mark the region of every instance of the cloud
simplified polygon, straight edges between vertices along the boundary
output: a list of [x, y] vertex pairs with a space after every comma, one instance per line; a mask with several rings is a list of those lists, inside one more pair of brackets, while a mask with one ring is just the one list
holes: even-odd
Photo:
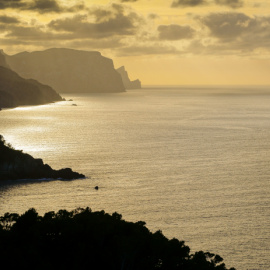
[[23, 20], [20, 22], [15, 18], [7, 16], [0, 16], [0, 20], [1, 44], [12, 45], [20, 45], [24, 44], [28, 47], [34, 46], [39, 47], [50, 45], [54, 43], [58, 46], [90, 49], [106, 49], [119, 48], [123, 46], [123, 41], [127, 39], [136, 39], [147, 19], [138, 14], [130, 7], [123, 5], [113, 3], [105, 6], [93, 6], [82, 14], [72, 15], [64, 15], [47, 23], [43, 23], [37, 20]]
[[243, 1], [241, 0], [215, 0], [215, 2], [217, 5], [221, 5], [228, 6], [232, 8], [239, 8], [243, 6]]
[[86, 8], [83, 3], [81, 3], [71, 6], [63, 6], [58, 3], [58, 1], [54, 0], [33, 0], [29, 1], [21, 0], [0, 0], [0, 10], [9, 9], [15, 9], [22, 10], [35, 11], [42, 14], [43, 13], [49, 13], [53, 12], [55, 13], [70, 12], [74, 12], [74, 11], [86, 9]]
[[31, 41], [50, 40], [54, 39], [55, 40], [68, 38], [68, 34], [61, 34], [61, 35], [46, 31], [46, 27], [36, 26], [21, 26], [23, 25], [17, 26], [18, 25], [11, 27], [7, 28], [8, 32], [5, 37], [6, 38], [10, 38], [13, 40], [18, 39], [16, 40], [25, 41]]
[[213, 36], [220, 39], [227, 40], [233, 39], [239, 37], [244, 33], [246, 33], [251, 30], [251, 26], [253, 19], [246, 15], [242, 13], [235, 13], [230, 12], [226, 13], [212, 13], [207, 16], [200, 18], [200, 20], [210, 31], [211, 36]]
[[16, 24], [20, 22], [17, 18], [9, 16], [3, 15], [1, 16], [0, 17], [0, 23], [7, 24]]
[[153, 43], [155, 44], [138, 44], [134, 45], [134, 44], [128, 46], [122, 47], [116, 51], [118, 57], [119, 56], [130, 56], [149, 55], [156, 55], [175, 54], [180, 54], [181, 52], [174, 47], [158, 43]]
[[256, 49], [263, 48], [270, 51], [270, 16], [252, 17], [242, 13], [229, 12], [227, 13], [212, 13], [205, 17], [201, 17], [200, 20], [202, 23], [209, 31], [210, 36], [217, 40], [215, 44], [219, 46], [219, 49], [232, 50], [247, 51], [251, 51]]
[[[10, 15], [16, 13], [8, 10], [0, 12], [0, 22], [1, 44], [7, 47], [19, 47], [27, 49], [38, 48], [40, 49], [53, 46], [66, 47], [101, 50], [113, 50], [118, 56], [139, 55], [207, 54], [218, 55], [222, 54], [245, 55], [252, 55], [257, 52], [261, 51], [270, 53], [270, 16], [251, 16], [238, 12], [227, 12], [211, 13], [201, 16], [190, 15], [189, 20], [193, 19], [192, 25], [169, 24], [156, 25], [157, 14], [141, 15], [130, 6], [119, 3], [112, 3], [105, 5], [93, 5], [86, 8], [82, 2], [76, 5], [63, 6], [60, 1], [54, 0], [47, 1], [41, 0], [12, 0], [6, 1], [0, 0], [0, 7], [10, 8], [25, 9], [24, 4], [28, 3], [27, 9], [31, 6], [33, 11], [41, 13], [55, 12], [46, 18], [52, 17], [50, 22], [39, 21], [39, 17], [32, 13], [32, 19], [24, 16], [29, 14], [19, 13], [20, 17]], [[196, 4], [215, 3], [221, 0], [197, 0]], [[83, 11], [72, 14], [60, 14], [64, 11], [73, 9]], [[179, 4], [188, 2], [190, 6], [195, 5], [195, 1], [174, 0]], [[230, 6], [232, 2], [228, 0], [221, 1], [226, 4]]]
[[[171, 5], [171, 7], [175, 8], [176, 7], [194, 7], [209, 4], [212, 2], [208, 0], [174, 0]], [[235, 8], [239, 8], [243, 6], [244, 5], [243, 0], [213, 0], [215, 1], [214, 3], [218, 5], [229, 6], [227, 7]]]
[[24, 2], [20, 0], [0, 0], [0, 10], [11, 8], [14, 9], [20, 8], [24, 6], [25, 6], [25, 2]]
[[85, 38], [100, 38], [112, 36], [117, 35], [133, 35], [136, 33], [138, 26], [142, 21], [139, 15], [133, 11], [127, 10], [122, 6], [117, 4], [111, 4], [110, 6], [104, 7], [96, 7], [88, 11], [90, 16], [95, 18], [92, 22], [87, 14], [82, 15], [78, 15], [61, 19], [57, 19], [52, 21], [48, 24], [49, 28], [55, 31], [63, 31], [67, 32], [72, 33], [78, 37]]
[[98, 39], [89, 39], [75, 40], [69, 41], [66, 43], [68, 47], [73, 48], [81, 48], [90, 49], [88, 48], [100, 50], [101, 49], [113, 49], [118, 48], [123, 46], [123, 44], [119, 38], [115, 37], [106, 37], [108, 38]]
[[28, 5], [25, 6], [24, 9], [31, 10], [35, 10], [41, 13], [56, 12], [58, 13], [61, 12], [61, 9], [58, 3], [54, 0], [36, 0], [34, 1]]
[[190, 39], [194, 36], [195, 30], [189, 26], [183, 26], [175, 24], [170, 24], [172, 25], [161, 25], [158, 27], [159, 37], [160, 40], [175, 40], [186, 39]]
[[193, 7], [202, 5], [206, 4], [206, 1], [204, 0], [174, 0], [172, 4], [171, 3], [171, 7]]

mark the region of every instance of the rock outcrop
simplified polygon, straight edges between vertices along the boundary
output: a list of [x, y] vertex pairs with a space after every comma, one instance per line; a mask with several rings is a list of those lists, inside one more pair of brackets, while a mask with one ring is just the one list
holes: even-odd
[[136, 79], [138, 80], [131, 81], [129, 78], [127, 71], [126, 71], [124, 66], [122, 66], [119, 68], [115, 70], [120, 74], [124, 85], [126, 89], [139, 89], [141, 88], [141, 84], [140, 80]]
[[69, 168], [58, 170], [54, 170], [48, 165], [43, 163], [42, 159], [36, 159], [28, 154], [22, 153], [22, 151], [14, 150], [10, 145], [6, 144], [2, 136], [0, 134], [0, 180], [7, 180], [30, 179], [56, 179], [69, 180], [74, 179], [85, 178], [85, 175], [74, 172]]
[[32, 79], [25, 79], [21, 77], [15, 72], [8, 68], [0, 65], [0, 108], [6, 108], [19, 106], [26, 105], [39, 105], [63, 100], [61, 96], [57, 93], [49, 86], [40, 83]]
[[37, 80], [42, 83], [52, 86], [57, 92], [64, 93], [68, 92], [70, 93], [109, 92], [124, 92], [125, 90], [121, 77], [114, 68], [113, 62], [111, 59], [104, 57], [98, 52], [83, 51], [70, 49], [58, 48], [54, 48], [43, 51], [25, 52], [10, 56], [6, 56], [6, 59], [9, 66], [21, 76], [26, 79], [31, 78]]

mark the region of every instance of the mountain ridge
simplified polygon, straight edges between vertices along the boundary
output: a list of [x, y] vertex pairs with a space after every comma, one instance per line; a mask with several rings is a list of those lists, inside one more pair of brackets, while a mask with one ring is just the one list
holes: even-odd
[[24, 52], [13, 55], [7, 55], [6, 58], [7, 64], [16, 72], [25, 79], [31, 78], [37, 80], [42, 83], [52, 86], [57, 92], [64, 93], [89, 93], [93, 92], [98, 93], [108, 93], [125, 92], [125, 88], [123, 83], [121, 77], [115, 69], [112, 59], [102, 56], [100, 52], [94, 51], [86, 51], [64, 48], [52, 48], [42, 51]]

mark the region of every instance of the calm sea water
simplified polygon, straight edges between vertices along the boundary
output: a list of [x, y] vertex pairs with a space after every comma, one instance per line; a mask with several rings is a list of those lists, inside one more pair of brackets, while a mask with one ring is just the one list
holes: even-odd
[[[151, 89], [133, 90], [126, 93], [102, 95], [96, 94], [62, 96], [74, 100], [41, 106], [17, 108], [0, 112], [0, 134], [17, 149], [21, 149], [37, 158], [41, 158], [55, 169], [70, 167], [74, 170], [85, 174], [88, 178], [84, 180], [68, 181], [17, 181], [11, 185], [9, 181], [0, 184], [0, 214], [7, 212], [17, 212], [22, 213], [31, 207], [36, 208], [41, 215], [47, 211], [90, 206], [94, 211], [103, 209], [111, 214], [116, 211], [122, 214], [125, 220], [133, 221], [144, 220], [152, 231], [161, 229], [168, 238], [175, 237], [186, 242], [194, 252], [200, 250], [209, 251], [221, 255], [228, 267], [235, 267], [239, 270], [253, 269], [270, 270], [270, 180], [270, 89], [232, 88], [180, 88], [171, 89]], [[93, 189], [97, 184], [101, 188], [97, 191]]]

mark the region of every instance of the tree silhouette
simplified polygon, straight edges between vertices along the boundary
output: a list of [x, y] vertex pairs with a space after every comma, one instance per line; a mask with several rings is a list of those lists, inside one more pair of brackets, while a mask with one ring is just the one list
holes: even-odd
[[168, 239], [159, 231], [153, 233], [145, 226], [145, 222], [141, 221], [134, 223], [123, 220], [121, 215], [115, 212], [111, 216], [103, 211], [92, 212], [90, 208], [78, 208], [72, 211], [60, 210], [56, 213], [52, 211], [39, 216], [36, 210], [32, 208], [21, 215], [7, 213], [0, 218], [0, 258], [2, 267], [17, 268], [25, 267], [29, 269], [99, 269], [122, 270], [150, 270], [154, 269], [169, 270], [227, 270], [222, 258], [218, 255], [207, 252], [200, 251], [190, 255], [190, 248], [182, 241], [175, 239]]

